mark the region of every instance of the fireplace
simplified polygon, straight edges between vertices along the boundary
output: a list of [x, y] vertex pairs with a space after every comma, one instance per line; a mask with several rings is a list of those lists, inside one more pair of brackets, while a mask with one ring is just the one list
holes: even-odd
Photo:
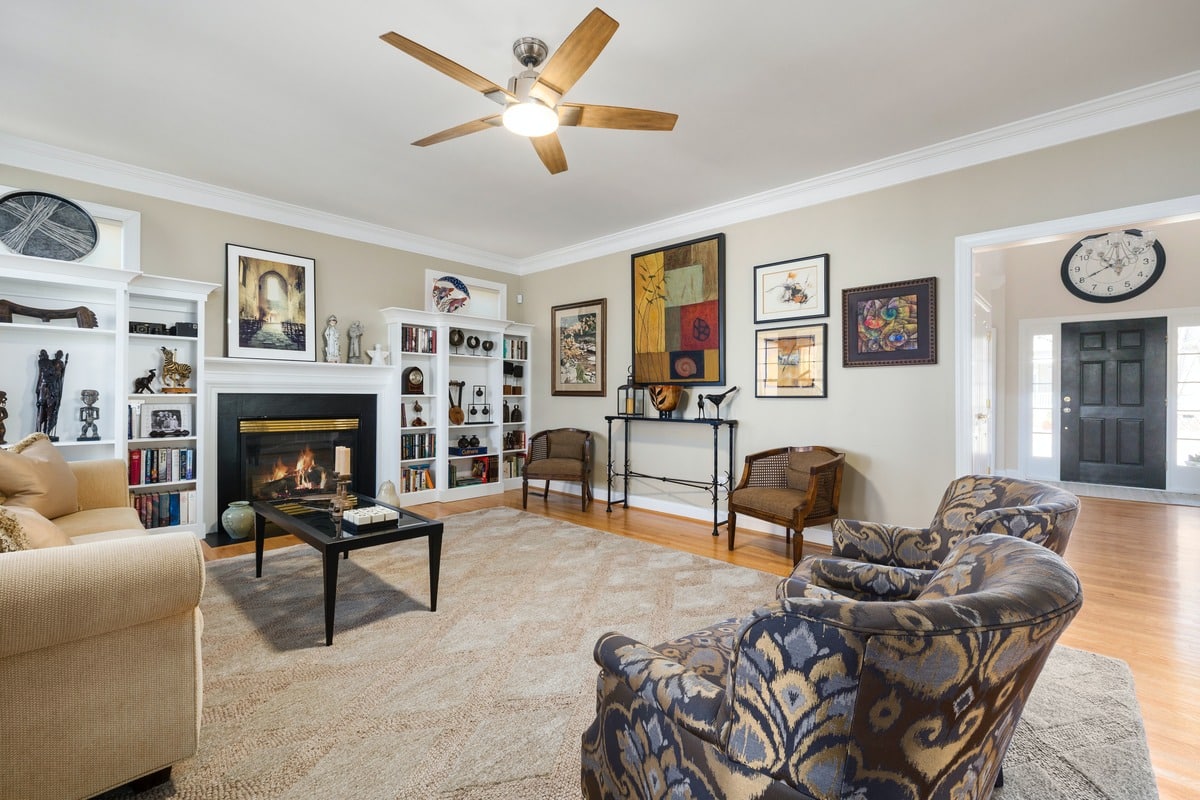
[[372, 394], [259, 394], [223, 393], [218, 397], [217, 422], [217, 509], [224, 509], [232, 500], [319, 499], [334, 494], [336, 457], [339, 448], [350, 448], [351, 489], [371, 494], [375, 485], [377, 396]]

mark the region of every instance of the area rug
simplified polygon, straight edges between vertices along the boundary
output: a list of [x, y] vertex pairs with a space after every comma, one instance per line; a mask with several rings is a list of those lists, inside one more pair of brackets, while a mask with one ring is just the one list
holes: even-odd
[[[591, 647], [602, 633], [615, 629], [652, 644], [746, 611], [772, 598], [778, 577], [508, 508], [495, 508], [447, 517], [437, 612], [430, 612], [425, 540], [357, 551], [341, 563], [334, 646], [324, 646], [320, 559], [305, 544], [266, 553], [263, 578], [255, 579], [252, 555], [210, 563], [203, 601], [205, 699], [199, 753], [176, 766], [172, 782], [138, 797], [255, 800], [259, 798], [385, 798], [528, 799], [579, 798], [580, 735], [594, 714], [596, 674]], [[1002, 800], [1154, 797], [1154, 783], [1128, 670], [1118, 661], [1059, 647], [1041, 678], [1006, 763]]]

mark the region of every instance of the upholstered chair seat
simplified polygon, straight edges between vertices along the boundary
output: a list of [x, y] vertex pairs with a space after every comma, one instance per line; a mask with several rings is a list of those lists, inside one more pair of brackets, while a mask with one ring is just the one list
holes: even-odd
[[729, 620], [653, 647], [614, 632], [601, 637], [594, 650], [600, 671], [596, 717], [582, 738], [581, 788], [586, 798], [738, 798], [984, 800], [990, 796], [1019, 715], [1053, 646], [1083, 603], [1078, 579], [1060, 555], [1012, 535], [983, 534], [960, 540], [914, 598], [865, 602], [817, 585], [796, 585], [797, 591], [736, 620]]
[[591, 477], [592, 471], [592, 439], [590, 431], [571, 428], [561, 428], [537, 432], [531, 437], [522, 477], [522, 505], [526, 509], [529, 490], [529, 480], [545, 480], [545, 489], [541, 497], [548, 498], [550, 480], [581, 483], [581, 509], [585, 509], [592, 499]]

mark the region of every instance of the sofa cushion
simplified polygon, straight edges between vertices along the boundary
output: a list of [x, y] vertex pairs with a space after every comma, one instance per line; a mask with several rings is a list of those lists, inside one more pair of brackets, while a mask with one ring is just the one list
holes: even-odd
[[111, 507], [79, 511], [53, 520], [66, 536], [77, 542], [80, 535], [141, 528], [141, 523], [136, 510], [130, 507]]
[[586, 439], [586, 434], [577, 431], [559, 430], [548, 433], [548, 457], [552, 459], [567, 459], [582, 460], [585, 454], [584, 450]]
[[16, 552], [29, 549], [30, 545], [25, 529], [16, 516], [4, 507], [0, 505], [0, 553]]
[[0, 450], [0, 494], [4, 495], [6, 505], [32, 508], [49, 520], [78, 511], [78, 492], [77, 481], [70, 467], [45, 434], [37, 433], [27, 437], [8, 450]]
[[35, 549], [70, 545], [71, 541], [59, 527], [33, 509], [16, 506], [0, 506], [6, 515], [14, 517], [24, 532], [28, 549]]

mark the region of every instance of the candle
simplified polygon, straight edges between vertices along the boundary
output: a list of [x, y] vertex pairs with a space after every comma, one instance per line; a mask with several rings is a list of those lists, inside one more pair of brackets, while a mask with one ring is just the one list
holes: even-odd
[[634, 400], [632, 396], [627, 396], [625, 403], [625, 413], [631, 415], [634, 413]]
[[348, 475], [351, 473], [350, 460], [350, 448], [343, 446], [339, 446], [335, 448], [335, 472], [339, 475]]

